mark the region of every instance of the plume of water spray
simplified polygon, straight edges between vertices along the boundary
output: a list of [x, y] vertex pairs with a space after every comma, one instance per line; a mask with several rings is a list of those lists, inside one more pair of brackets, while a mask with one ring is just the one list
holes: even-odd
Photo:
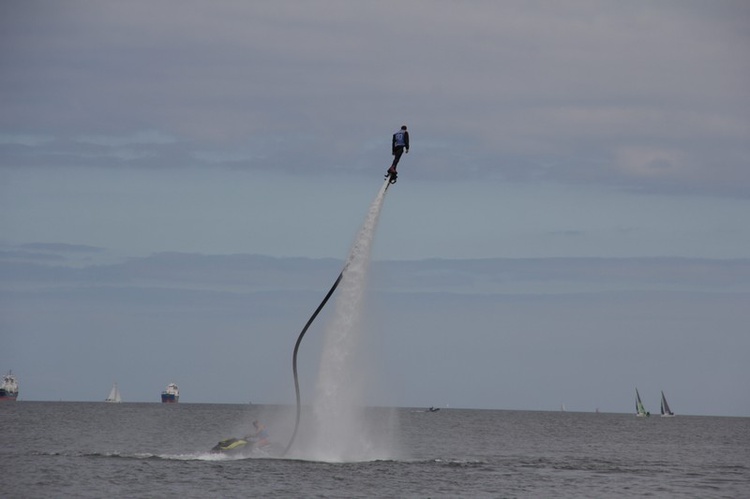
[[362, 372], [358, 361], [363, 338], [362, 318], [364, 309], [367, 280], [372, 245], [387, 186], [384, 186], [370, 207], [365, 221], [358, 233], [349, 255], [338, 290], [333, 316], [326, 328], [313, 408], [314, 418], [310, 451], [312, 459], [337, 462], [369, 460], [390, 457], [383, 454], [388, 452], [376, 443], [381, 441], [368, 426], [364, 411], [367, 375]]

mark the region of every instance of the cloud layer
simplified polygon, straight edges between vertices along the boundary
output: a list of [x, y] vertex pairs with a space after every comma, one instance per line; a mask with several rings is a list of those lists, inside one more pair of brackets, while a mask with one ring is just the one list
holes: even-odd
[[389, 130], [408, 120], [419, 155], [412, 166], [414, 174], [425, 178], [448, 177], [458, 165], [465, 176], [495, 179], [614, 185], [642, 191], [687, 192], [749, 196], [750, 121], [748, 117], [750, 69], [748, 59], [750, 10], [744, 2], [565, 2], [430, 2], [379, 2], [367, 5], [327, 1], [310, 3], [176, 2], [109, 4], [34, 2], [13, 3], [3, 7], [0, 145], [4, 166], [78, 164], [155, 167], [190, 165], [283, 169], [291, 172], [361, 170], [386, 155]]

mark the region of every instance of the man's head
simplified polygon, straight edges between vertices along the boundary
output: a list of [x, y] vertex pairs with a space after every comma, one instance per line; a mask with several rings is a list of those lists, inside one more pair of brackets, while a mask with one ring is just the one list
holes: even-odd
[[402, 125], [401, 128], [401, 130], [407, 130], [407, 126], [406, 125]]

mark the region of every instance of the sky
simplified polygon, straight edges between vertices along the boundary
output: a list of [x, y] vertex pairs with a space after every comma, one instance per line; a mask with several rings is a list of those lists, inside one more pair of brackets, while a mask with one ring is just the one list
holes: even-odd
[[[126, 401], [152, 401], [170, 380], [180, 384], [184, 402], [294, 402], [289, 360], [296, 335], [336, 277], [390, 163], [390, 135], [404, 123], [410, 128], [412, 147], [399, 163], [399, 182], [389, 190], [376, 236], [368, 306], [374, 362], [372, 404], [533, 410], [632, 411], [636, 386], [653, 412], [663, 389], [676, 413], [750, 416], [750, 334], [750, 223], [750, 5], [743, 1], [475, 1], [95, 2], [32, 1], [0, 3], [0, 370], [17, 373], [24, 400], [101, 400], [117, 380]], [[313, 379], [321, 344], [312, 333], [302, 370]]]

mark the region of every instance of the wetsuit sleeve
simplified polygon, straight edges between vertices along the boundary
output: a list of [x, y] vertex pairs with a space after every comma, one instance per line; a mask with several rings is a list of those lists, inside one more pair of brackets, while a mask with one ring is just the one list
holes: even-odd
[[408, 130], [406, 133], [405, 131], [404, 137], [405, 149], [409, 150], [410, 144], [409, 139], [409, 135]]
[[396, 134], [393, 134], [392, 137], [392, 153], [395, 153], [396, 141]]

